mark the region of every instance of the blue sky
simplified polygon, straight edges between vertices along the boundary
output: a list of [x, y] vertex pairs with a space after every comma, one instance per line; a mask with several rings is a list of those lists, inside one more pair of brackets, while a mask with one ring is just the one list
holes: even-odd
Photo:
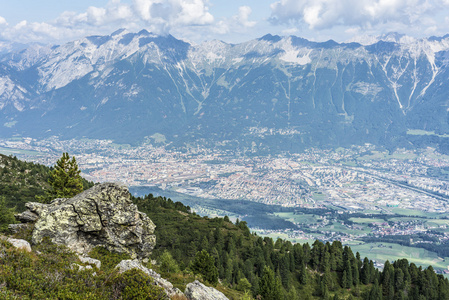
[[449, 33], [449, 0], [96, 0], [90, 1], [80, 0], [74, 1], [56, 0], [0, 0], [0, 39], [21, 42], [61, 43], [88, 35], [109, 34], [120, 28], [126, 28], [131, 31], [138, 31], [144, 29], [161, 34], [170, 33], [176, 37], [199, 43], [205, 40], [217, 39], [232, 43], [236, 43], [260, 37], [268, 33], [282, 35], [294, 35], [317, 41], [333, 39], [339, 42], [354, 40], [367, 35], [376, 36], [392, 32], [397, 32], [414, 37], [441, 36]]

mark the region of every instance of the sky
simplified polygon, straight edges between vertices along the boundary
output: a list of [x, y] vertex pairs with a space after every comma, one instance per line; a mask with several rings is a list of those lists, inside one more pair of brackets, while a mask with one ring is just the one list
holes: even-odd
[[231, 43], [238, 43], [257, 38], [269, 33], [283, 36], [294, 35], [316, 41], [326, 41], [330, 39], [340, 42], [361, 40], [367, 36], [379, 36], [392, 32], [396, 32], [417, 38], [432, 36], [442, 36], [449, 33], [449, 0], [88, 0], [67, 1], [63, 0], [0, 0], [0, 39], [22, 43], [34, 42], [58, 44], [91, 35], [107, 35], [123, 27], [134, 33], [144, 29], [159, 34], [171, 34], [177, 38], [196, 43], [216, 39]]

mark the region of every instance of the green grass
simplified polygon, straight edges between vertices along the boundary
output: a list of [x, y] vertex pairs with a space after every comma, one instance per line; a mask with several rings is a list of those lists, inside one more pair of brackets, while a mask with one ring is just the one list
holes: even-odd
[[439, 227], [441, 225], [449, 225], [449, 220], [447, 219], [431, 219], [433, 220], [428, 220], [425, 224], [429, 227]]
[[413, 159], [417, 158], [418, 155], [417, 155], [413, 153], [393, 153], [392, 155], [388, 155], [387, 158], [392, 159], [397, 159], [402, 160], [409, 159], [413, 160]]
[[327, 198], [325, 194], [313, 192], [312, 196], [315, 201], [321, 201], [326, 199]]
[[355, 223], [366, 224], [377, 223], [381, 223], [386, 221], [384, 219], [372, 218], [350, 218], [349, 220]]
[[386, 153], [378, 151], [371, 151], [372, 155], [367, 155], [360, 157], [357, 158], [357, 160], [364, 160], [362, 161], [368, 160], [372, 160], [385, 159], [386, 157]]
[[16, 149], [0, 147], [0, 154], [3, 154], [8, 156], [11, 155], [33, 155], [31, 156], [42, 154], [36, 151]]
[[362, 229], [352, 229], [345, 227], [347, 226], [342, 225], [339, 223], [332, 223], [334, 224], [329, 224], [326, 226], [319, 229], [322, 230], [329, 232], [338, 232], [348, 234], [356, 235], [360, 235], [364, 233], [368, 233], [372, 231], [371, 230], [369, 227], [365, 227]]
[[346, 161], [341, 164], [348, 166], [355, 167], [358, 165], [353, 161]]
[[314, 215], [310, 214], [296, 214], [289, 212], [287, 213], [275, 213], [275, 215], [284, 219], [288, 221], [290, 221], [294, 223], [307, 224], [317, 223], [318, 217]]
[[393, 217], [388, 219], [388, 220], [394, 222], [402, 222], [419, 221], [425, 221], [426, 219], [427, 218], [415, 217]]
[[359, 252], [363, 258], [366, 256], [372, 259], [380, 262], [384, 262], [387, 260], [392, 261], [405, 258], [410, 262], [412, 262], [419, 266], [427, 267], [427, 266], [431, 265], [435, 268], [447, 268], [449, 264], [449, 258], [444, 259], [439, 257], [436, 253], [420, 248], [411, 247], [390, 243], [382, 243], [368, 243], [360, 245], [351, 245], [353, 252]]
[[390, 155], [385, 152], [375, 151], [371, 151], [372, 155], [367, 155], [356, 158], [360, 161], [381, 160], [397, 159], [401, 160], [410, 159], [415, 159], [418, 155], [414, 153], [398, 153], [396, 152]]
[[429, 218], [433, 218], [441, 216], [443, 216], [443, 214], [435, 213], [431, 213], [423, 211], [401, 208], [395, 207], [397, 208], [391, 208], [391, 211], [396, 214], [408, 216], [413, 216]]
[[436, 136], [446, 138], [448, 138], [449, 136], [448, 134], [442, 134], [444, 135], [437, 134], [433, 131], [428, 131], [417, 129], [411, 129], [407, 131], [408, 136], [409, 135], [417, 135], [424, 136], [422, 135]]

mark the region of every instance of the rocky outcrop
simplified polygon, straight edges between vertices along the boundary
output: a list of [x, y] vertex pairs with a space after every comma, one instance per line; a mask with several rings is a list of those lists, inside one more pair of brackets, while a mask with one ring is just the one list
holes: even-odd
[[190, 300], [228, 300], [228, 298], [222, 293], [215, 289], [211, 287], [208, 287], [203, 284], [197, 280], [194, 281], [194, 282], [187, 284], [185, 291], [185, 296]]
[[133, 258], [148, 258], [155, 244], [154, 223], [143, 213], [138, 211], [130, 199], [129, 190], [125, 185], [116, 183], [104, 183], [95, 186], [70, 199], [60, 198], [54, 200], [49, 204], [30, 202], [26, 204], [28, 211], [18, 215], [17, 219], [27, 222], [35, 220], [34, 229], [32, 235], [32, 243], [39, 243], [46, 237], [50, 238], [52, 242], [65, 245], [77, 253], [87, 253], [96, 246], [101, 246], [111, 251], [129, 254]]
[[34, 213], [29, 210], [19, 214], [16, 214], [15, 217], [17, 220], [23, 223], [29, 223], [37, 221], [37, 219], [40, 217], [35, 213]]
[[29, 242], [25, 240], [21, 239], [16, 239], [8, 237], [0, 236], [1, 239], [5, 240], [13, 245], [15, 248], [24, 250], [28, 252], [32, 252], [31, 246]]
[[145, 267], [137, 260], [122, 260], [116, 267], [119, 271], [119, 273], [122, 273], [132, 269], [138, 269], [142, 271], [154, 279], [154, 284], [158, 286], [163, 288], [168, 297], [172, 297], [176, 295], [182, 296], [184, 294], [178, 289], [173, 287], [173, 285], [168, 281], [164, 279], [157, 273], [151, 269]]

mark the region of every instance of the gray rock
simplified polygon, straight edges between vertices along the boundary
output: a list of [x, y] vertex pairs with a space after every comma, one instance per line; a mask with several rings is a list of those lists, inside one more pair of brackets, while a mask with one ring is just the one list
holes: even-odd
[[154, 234], [155, 224], [143, 213], [139, 212], [130, 199], [128, 188], [124, 184], [114, 183], [104, 183], [95, 186], [69, 199], [59, 198], [54, 200], [49, 204], [30, 202], [26, 204], [29, 212], [38, 215], [32, 235], [32, 243], [40, 243], [44, 237], [49, 237], [53, 243], [65, 245], [77, 253], [86, 254], [97, 246], [102, 246], [111, 251], [128, 254], [133, 258], [148, 258], [154, 246], [156, 238]]
[[172, 297], [176, 295], [180, 296], [184, 294], [177, 288], [174, 288], [172, 284], [168, 281], [164, 279], [157, 273], [151, 269], [146, 268], [141, 264], [139, 260], [123, 260], [115, 267], [119, 269], [119, 273], [122, 273], [132, 269], [138, 269], [142, 271], [154, 279], [154, 283], [158, 286], [162, 287], [165, 291], [168, 297]]
[[[88, 265], [89, 266], [82, 266], [78, 264], [74, 263], [71, 264], [71, 269], [74, 270], [76, 269], [78, 271], [93, 270], [92, 266]], [[94, 273], [93, 271], [92, 276], [96, 276], [97, 275], [95, 271]]]
[[185, 291], [185, 296], [190, 300], [224, 300], [228, 299], [224, 294], [215, 289], [211, 287], [208, 287], [203, 284], [197, 280], [194, 281], [194, 282], [187, 284]]
[[20, 232], [20, 231], [28, 229], [29, 225], [29, 223], [23, 223], [19, 224], [10, 224], [8, 225], [8, 229], [14, 234]]
[[86, 256], [79, 255], [78, 257], [81, 262], [84, 263], [96, 266], [99, 271], [101, 267], [101, 261], [96, 259], [91, 258]]
[[37, 219], [40, 217], [35, 213], [34, 213], [29, 210], [26, 211], [15, 215], [16, 220], [17, 220], [23, 223], [31, 223], [37, 221]]
[[31, 246], [29, 242], [25, 240], [21, 239], [15, 239], [7, 237], [1, 236], [0, 238], [5, 240], [10, 243], [16, 248], [18, 249], [22, 249], [28, 252], [32, 252]]
[[79, 271], [89, 270], [93, 270], [93, 267], [89, 265], [87, 266], [82, 266], [78, 264], [74, 263], [71, 264], [71, 269], [73, 270], [75, 269]]

